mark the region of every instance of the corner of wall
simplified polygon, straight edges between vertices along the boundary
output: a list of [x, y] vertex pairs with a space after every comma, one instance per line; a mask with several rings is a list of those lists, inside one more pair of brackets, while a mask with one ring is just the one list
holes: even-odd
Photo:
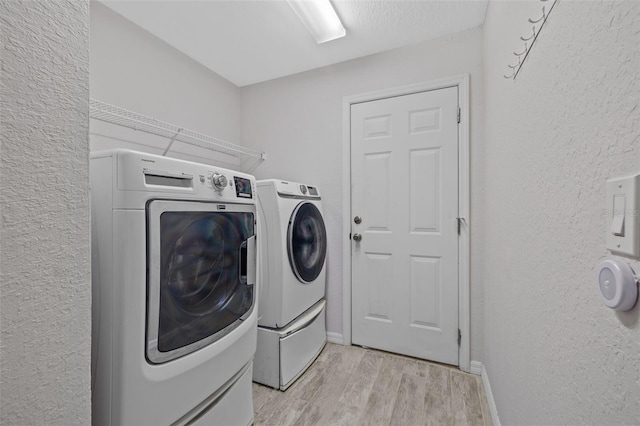
[[0, 306], [1, 341], [0, 392], [0, 424], [91, 424], [91, 318], [88, 125], [89, 115], [89, 0], [50, 2], [20, 1], [0, 1], [0, 17], [2, 72], [0, 76], [0, 138], [2, 149], [0, 156], [0, 182], [2, 218], [0, 267], [2, 271]]

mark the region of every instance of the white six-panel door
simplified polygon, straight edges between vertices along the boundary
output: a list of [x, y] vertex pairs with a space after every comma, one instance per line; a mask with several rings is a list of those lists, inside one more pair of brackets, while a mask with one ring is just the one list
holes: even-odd
[[[352, 343], [450, 364], [458, 365], [458, 144], [458, 87], [452, 87], [351, 105], [352, 235]], [[354, 219], [357, 215], [361, 220], [359, 225]]]

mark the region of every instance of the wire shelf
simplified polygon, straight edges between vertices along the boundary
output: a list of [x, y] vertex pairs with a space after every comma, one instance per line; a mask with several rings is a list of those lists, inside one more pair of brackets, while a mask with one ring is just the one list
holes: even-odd
[[170, 150], [174, 141], [176, 141], [242, 158], [248, 157], [263, 160], [267, 157], [264, 152], [260, 152], [238, 145], [165, 122], [97, 100], [90, 99], [90, 117], [94, 119], [163, 137], [171, 140], [165, 150], [163, 156]]

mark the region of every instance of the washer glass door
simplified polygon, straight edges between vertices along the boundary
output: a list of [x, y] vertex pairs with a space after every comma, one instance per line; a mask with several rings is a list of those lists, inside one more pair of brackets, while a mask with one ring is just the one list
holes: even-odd
[[218, 210], [222, 204], [214, 203], [155, 200], [147, 204], [148, 229], [147, 358], [151, 363], [162, 363], [190, 353], [219, 339], [233, 330], [251, 313], [254, 304], [255, 262], [255, 205], [224, 204], [224, 209]]
[[326, 255], [327, 245], [327, 241], [325, 225], [320, 211], [312, 202], [301, 202], [295, 209], [289, 222], [288, 233], [288, 251], [289, 259], [292, 269], [298, 280], [304, 283], [308, 283], [314, 281], [319, 275], [323, 269]]

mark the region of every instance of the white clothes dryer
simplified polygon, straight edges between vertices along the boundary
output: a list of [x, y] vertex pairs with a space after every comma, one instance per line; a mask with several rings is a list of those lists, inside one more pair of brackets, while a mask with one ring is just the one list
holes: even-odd
[[115, 150], [91, 154], [93, 324], [92, 329], [92, 421], [94, 425], [157, 425], [166, 424], [249, 425], [253, 419], [251, 382], [252, 364], [256, 343], [257, 310], [255, 306], [257, 261], [256, 236], [258, 221], [256, 214], [255, 181], [252, 176], [211, 166], [126, 150]]
[[325, 297], [327, 239], [320, 193], [316, 187], [302, 184], [271, 179], [257, 181], [260, 216], [264, 227], [260, 244], [263, 264], [259, 304], [259, 325], [271, 328], [282, 328], [288, 324], [320, 300]]
[[326, 343], [325, 306], [327, 236], [322, 210], [321, 196], [317, 187], [303, 184], [272, 179], [257, 181], [259, 218], [263, 226], [259, 238], [259, 250], [262, 264], [259, 294], [258, 344], [254, 366], [253, 381], [284, 390], [294, 382], [315, 359]]

